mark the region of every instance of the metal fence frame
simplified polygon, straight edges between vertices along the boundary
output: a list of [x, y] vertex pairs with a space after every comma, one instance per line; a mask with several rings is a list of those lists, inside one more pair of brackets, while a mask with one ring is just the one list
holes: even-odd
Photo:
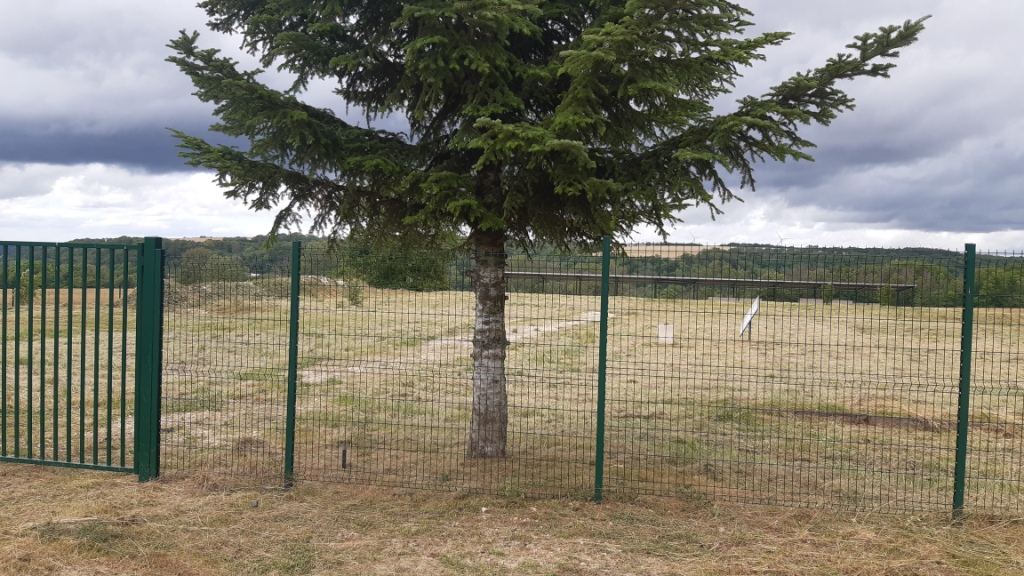
[[[136, 473], [142, 481], [159, 476], [160, 360], [162, 313], [162, 264], [161, 239], [149, 238], [137, 245], [19, 242], [0, 242], [0, 320], [2, 344], [0, 374], [4, 402], [0, 407], [0, 462], [5, 462]], [[129, 291], [134, 276], [134, 294]], [[134, 295], [136, 304], [128, 305]]]
[[[586, 495], [598, 501], [613, 493], [679, 494], [787, 505], [823, 505], [891, 511], [951, 509], [957, 518], [966, 511], [997, 512], [1022, 509], [1018, 381], [1014, 368], [1024, 357], [1014, 323], [1023, 306], [1013, 301], [1003, 312], [1010, 332], [994, 332], [974, 314], [989, 269], [1001, 263], [978, 259], [971, 243], [950, 267], [962, 281], [943, 308], [920, 307], [922, 318], [912, 318], [923, 289], [894, 275], [885, 279], [745, 277], [710, 273], [694, 275], [623, 271], [629, 257], [614, 253], [607, 238], [599, 255], [539, 258], [509, 265], [508, 278], [518, 299], [518, 359], [511, 364], [519, 391], [511, 406], [526, 424], [512, 431], [524, 450], [498, 462], [469, 461], [456, 454], [466, 406], [462, 383], [466, 371], [452, 351], [464, 349], [466, 277], [471, 261], [448, 262], [450, 291], [372, 290], [342, 263], [293, 243], [290, 262], [281, 270], [223, 272], [211, 281], [179, 285], [186, 268], [163, 270], [161, 239], [149, 238], [139, 246], [134, 454], [131, 470], [144, 480], [159, 476], [161, 469], [276, 477], [287, 485], [305, 479], [525, 495]], [[613, 318], [650, 316], [650, 303], [667, 302], [658, 314], [679, 314], [679, 290], [691, 290], [694, 301], [766, 293], [806, 294], [828, 304], [835, 295], [873, 292], [909, 312], [877, 321], [890, 331], [908, 321], [916, 331], [903, 336], [912, 355], [900, 368], [915, 397], [954, 397], [955, 429], [928, 429], [927, 417], [874, 414], [876, 422], [923, 427], [935, 433], [923, 441], [920, 431], [889, 431], [895, 442], [882, 448], [919, 451], [921, 460], [877, 469], [839, 453], [846, 449], [874, 459], [881, 452], [847, 445], [876, 439], [848, 422], [859, 416], [831, 406], [828, 395], [854, 394], [848, 386], [809, 382], [816, 372], [789, 387], [827, 397], [807, 411], [797, 403], [779, 408], [768, 395], [749, 407], [682, 382], [679, 366], [659, 356], [661, 334], [636, 333]], [[842, 490], [869, 490], [875, 480], [891, 483], [895, 496], [867, 496], [860, 504], [814, 490], [786, 492], [785, 485], [817, 474], [819, 480], [850, 473]], [[730, 429], [753, 448], [752, 455], [735, 458], [713, 453], [698, 440], [702, 434], [722, 448]], [[812, 464], [775, 462], [757, 449], [789, 451], [800, 442], [813, 443]], [[912, 340], [950, 333], [955, 325], [960, 333], [956, 348], [923, 349]], [[534, 342], [554, 324], [568, 326], [577, 340], [543, 345]], [[824, 438], [786, 438], [778, 426], [798, 418], [814, 420], [801, 429]], [[832, 350], [833, 354], [884, 353], [892, 341], [871, 342]], [[375, 360], [355, 359], [338, 350], [364, 337]], [[956, 374], [927, 372], [927, 363], [956, 353]], [[426, 343], [447, 351], [414, 357], [404, 347]], [[407, 393], [381, 389], [388, 378], [409, 381]], [[381, 322], [401, 328], [408, 322], [408, 336], [381, 335]], [[720, 315], [742, 314], [735, 302], [705, 309]], [[823, 346], [809, 340], [782, 341], [806, 352]], [[346, 326], [309, 320], [333, 314], [348, 318]], [[986, 376], [980, 388], [972, 391], [972, 362]], [[629, 359], [622, 348], [646, 348], [647, 359]], [[726, 480], [687, 481], [688, 470]], [[550, 317], [531, 310], [561, 310], [578, 316]], [[993, 356], [1010, 372], [990, 375]], [[7, 347], [7, 293], [4, 289], [4, 343]], [[424, 325], [444, 322], [441, 338]], [[794, 321], [784, 311], [764, 322]], [[976, 397], [986, 400], [979, 413], [970, 403]], [[691, 360], [714, 355], [700, 347]], [[365, 439], [351, 431], [353, 422], [363, 427]], [[380, 297], [363, 310], [356, 301]], [[787, 258], [766, 248], [765, 258]], [[745, 380], [769, 378], [750, 371]], [[709, 433], [707, 423], [726, 423]], [[579, 311], [597, 304], [598, 314]], [[672, 399], [680, 391], [692, 400]], [[679, 429], [687, 417], [697, 423]], [[744, 473], [758, 477], [737, 483]]]

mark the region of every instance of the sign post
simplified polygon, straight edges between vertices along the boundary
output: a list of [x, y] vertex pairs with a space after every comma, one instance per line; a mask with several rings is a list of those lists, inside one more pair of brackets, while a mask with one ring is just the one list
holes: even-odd
[[752, 330], [750, 327], [753, 319], [759, 309], [760, 301], [760, 296], [758, 296], [753, 303], [751, 307], [744, 317], [741, 326], [739, 334], [740, 338], [749, 328], [748, 337], [748, 341], [752, 341]]

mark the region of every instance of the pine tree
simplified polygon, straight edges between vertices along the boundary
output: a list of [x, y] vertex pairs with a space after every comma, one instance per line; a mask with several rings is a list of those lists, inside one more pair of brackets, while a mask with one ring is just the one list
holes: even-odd
[[[241, 70], [236, 61], [199, 46], [198, 33], [183, 32], [168, 45], [177, 53], [169, 59], [193, 80], [199, 100], [216, 104], [216, 131], [247, 141], [245, 149], [213, 144], [176, 131], [187, 163], [213, 170], [226, 195], [259, 210], [279, 207], [273, 230], [295, 226], [309, 213], [311, 231], [339, 235], [362, 231], [413, 229], [428, 236], [463, 231], [475, 259], [476, 318], [473, 355], [473, 407], [468, 456], [504, 457], [507, 427], [505, 297], [506, 246], [529, 249], [538, 243], [565, 246], [596, 243], [604, 234], [622, 238], [640, 225], [651, 225], [664, 235], [686, 209], [701, 205], [718, 214], [720, 204], [735, 197], [725, 177], [738, 174], [741, 187], [754, 187], [753, 165], [764, 160], [809, 159], [810, 142], [797, 135], [801, 125], [828, 123], [854, 103], [836, 82], [862, 76], [887, 77], [900, 48], [912, 44], [923, 29], [923, 18], [862, 35], [819, 68], [796, 74], [762, 95], [741, 98], [730, 113], [717, 113], [711, 104], [729, 92], [742, 68], [764, 58], [762, 52], [790, 37], [785, 31], [746, 36], [751, 11], [725, 0], [420, 0], [401, 2], [354, 0], [208, 0], [201, 2], [214, 32], [240, 35], [243, 49], [294, 80], [287, 90], [274, 90], [260, 80], [261, 70]], [[302, 100], [312, 82], [331, 82], [340, 105], [365, 111], [366, 125], [352, 123]], [[375, 128], [374, 122], [391, 124], [407, 122], [408, 132]]]

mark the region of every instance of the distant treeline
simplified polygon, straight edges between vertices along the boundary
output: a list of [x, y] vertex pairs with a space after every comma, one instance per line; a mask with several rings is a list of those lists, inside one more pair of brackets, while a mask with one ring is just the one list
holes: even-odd
[[[686, 278], [704, 279], [688, 286], [669, 282], [613, 280], [610, 287], [611, 294], [653, 298], [703, 298], [718, 297], [788, 301], [818, 299], [828, 302], [839, 300], [906, 306], [961, 306], [963, 297], [965, 258], [963, 253], [934, 249], [795, 248], [754, 245], [732, 245], [701, 249], [674, 257], [634, 255], [645, 250], [631, 250], [634, 256], [615, 255], [611, 261], [610, 272], [612, 276]], [[984, 307], [1024, 307], [1024, 258], [978, 255], [976, 267], [976, 305]], [[600, 258], [593, 254], [573, 256], [512, 257], [512, 271], [599, 275], [601, 270]], [[514, 279], [511, 286], [520, 291], [599, 294], [599, 283], [568, 280]], [[765, 287], [736, 287], [725, 281], [716, 283], [712, 279], [764, 280]], [[814, 283], [814, 287], [794, 289], [770, 286], [770, 281], [798, 281]], [[876, 286], [844, 290], [843, 284], [871, 284]], [[657, 254], [656, 245], [651, 245], [651, 254]]]
[[[134, 246], [142, 242], [143, 238], [129, 237], [99, 239], [87, 238], [73, 240], [66, 244], [89, 245], [87, 249], [62, 246], [59, 250], [51, 246], [34, 248], [9, 246], [0, 252], [0, 283], [11, 288], [19, 284], [26, 289], [31, 274], [33, 288], [52, 288], [56, 286], [93, 287], [134, 287], [136, 283], [136, 267], [137, 253], [133, 250], [107, 248], [101, 246]], [[292, 240], [327, 244], [315, 236], [295, 235], [281, 235], [276, 243], [268, 244], [266, 235], [246, 238], [163, 239], [164, 260], [169, 270], [175, 269], [189, 251], [216, 256], [209, 264], [234, 268], [233, 276], [249, 278], [249, 270], [259, 273], [288, 266]]]
[[[654, 298], [695, 298], [720, 297], [793, 301], [807, 298], [905, 306], [960, 306], [963, 300], [964, 254], [939, 249], [798, 248], [757, 245], [730, 245], [711, 248], [700, 247], [678, 256], [614, 254], [610, 274], [623, 277], [650, 277], [764, 280], [765, 286], [741, 287], [706, 281], [689, 285], [654, 281], [615, 280], [611, 285], [612, 295]], [[249, 238], [167, 239], [163, 241], [167, 276], [182, 284], [218, 281], [244, 281], [267, 275], [286, 276], [290, 269], [292, 241], [303, 242], [302, 274], [361, 281], [373, 287], [419, 290], [472, 290], [471, 263], [465, 254], [451, 249], [433, 250], [356, 240], [332, 242], [312, 235], [280, 235], [276, 242], [268, 243], [266, 235]], [[135, 251], [96, 249], [57, 252], [50, 248], [44, 261], [41, 250], [20, 249], [20, 266], [11, 247], [0, 255], [0, 285], [27, 289], [31, 270], [33, 288], [64, 286], [135, 287]], [[976, 305], [985, 307], [1024, 307], [1024, 257], [977, 256]], [[602, 258], [592, 247], [568, 254], [543, 246], [531, 254], [509, 254], [510, 271], [600, 275]], [[599, 281], [512, 278], [508, 288], [514, 291], [599, 295]], [[93, 244], [135, 245], [142, 239], [125, 237], [110, 239], [83, 239], [75, 242]], [[777, 280], [812, 282], [815, 287], [799, 288], [772, 287], [767, 282]], [[843, 284], [871, 284], [876, 286], [848, 289]], [[649, 245], [653, 255], [660, 245]], [[448, 240], [450, 246], [458, 245], [457, 239]], [[631, 253], [643, 253], [645, 246]]]
[[52, 245], [31, 248], [27, 246], [0, 248], [0, 287], [9, 289], [18, 288], [29, 290], [61, 288], [134, 288], [137, 280], [136, 262], [138, 253], [132, 249], [125, 249], [123, 245], [111, 245], [103, 247], [90, 246], [86, 248], [63, 246], [57, 248]]

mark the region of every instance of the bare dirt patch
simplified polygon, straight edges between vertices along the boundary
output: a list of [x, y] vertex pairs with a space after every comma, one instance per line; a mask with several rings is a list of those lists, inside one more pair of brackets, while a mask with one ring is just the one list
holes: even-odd
[[[516, 325], [510, 324], [507, 328], [507, 339], [511, 344], [526, 342], [563, 329], [600, 321], [600, 312], [585, 312], [576, 320], [551, 321], [542, 323], [535, 323]], [[460, 352], [464, 354], [472, 347], [472, 334], [464, 334], [459, 336], [441, 338], [430, 341], [423, 346], [421, 357], [428, 360], [451, 356]]]

